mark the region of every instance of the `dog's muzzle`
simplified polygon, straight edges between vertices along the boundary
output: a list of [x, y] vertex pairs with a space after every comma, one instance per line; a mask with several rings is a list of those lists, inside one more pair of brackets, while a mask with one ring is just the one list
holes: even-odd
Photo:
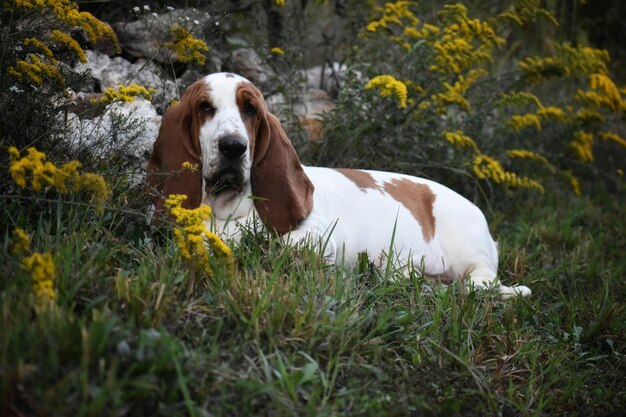
[[238, 193], [242, 192], [244, 188], [245, 182], [242, 172], [242, 160], [247, 148], [247, 143], [244, 139], [237, 135], [225, 135], [218, 141], [218, 147], [220, 154], [220, 168], [217, 173], [210, 178], [205, 178], [205, 189], [208, 195], [216, 195], [226, 191], [232, 191]]

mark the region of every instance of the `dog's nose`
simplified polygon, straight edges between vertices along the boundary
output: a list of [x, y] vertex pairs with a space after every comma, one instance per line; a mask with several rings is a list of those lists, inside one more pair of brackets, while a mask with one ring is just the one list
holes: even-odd
[[224, 137], [220, 139], [218, 144], [219, 150], [227, 159], [232, 160], [239, 158], [246, 151], [247, 145], [245, 141], [241, 137], [229, 135]]

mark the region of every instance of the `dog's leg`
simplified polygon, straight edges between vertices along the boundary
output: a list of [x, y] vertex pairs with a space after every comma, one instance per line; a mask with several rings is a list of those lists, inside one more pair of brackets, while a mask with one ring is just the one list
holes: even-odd
[[531, 291], [528, 287], [521, 285], [513, 286], [511, 287], [500, 284], [498, 280], [495, 277], [496, 273], [493, 268], [483, 267], [477, 267], [471, 272], [470, 279], [470, 284], [476, 288], [481, 288], [483, 289], [496, 288], [499, 292], [501, 300], [507, 300], [517, 296], [527, 297], [531, 295]]

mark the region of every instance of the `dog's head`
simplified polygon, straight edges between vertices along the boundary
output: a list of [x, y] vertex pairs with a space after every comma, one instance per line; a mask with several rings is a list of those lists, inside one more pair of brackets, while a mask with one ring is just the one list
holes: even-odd
[[[276, 117], [267, 111], [265, 101], [260, 91], [245, 78], [230, 73], [217, 73], [205, 77], [188, 88], [180, 102], [166, 111], [148, 166], [148, 184], [154, 189], [156, 212], [162, 212], [164, 199], [170, 194], [186, 194], [188, 197], [183, 206], [193, 209], [201, 204], [203, 193], [211, 201], [229, 201], [251, 191], [256, 209], [265, 225], [279, 233], [284, 233], [296, 227], [311, 212], [313, 186], [303, 170], [296, 153]], [[183, 166], [186, 161], [199, 168], [195, 172]]]

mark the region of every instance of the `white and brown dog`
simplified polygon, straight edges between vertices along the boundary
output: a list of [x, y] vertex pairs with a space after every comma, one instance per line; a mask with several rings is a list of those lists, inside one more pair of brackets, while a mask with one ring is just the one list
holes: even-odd
[[[325, 257], [332, 263], [356, 264], [359, 253], [365, 252], [373, 259], [383, 259], [392, 246], [397, 259], [406, 259], [429, 276], [450, 280], [466, 274], [471, 274], [471, 283], [478, 287], [496, 286], [504, 299], [516, 295], [530, 296], [531, 290], [524, 286], [509, 287], [497, 284], [498, 251], [482, 213], [474, 204], [443, 185], [425, 179], [394, 173], [349, 169], [335, 169], [303, 166], [277, 118], [267, 110], [263, 96], [255, 86], [243, 77], [228, 73], [216, 73], [205, 77], [188, 88], [180, 102], [166, 111], [148, 168], [148, 182], [156, 192], [156, 212], [163, 212], [163, 198], [171, 194], [186, 194], [185, 208], [194, 208], [205, 203], [213, 208], [214, 226], [225, 237], [237, 237], [236, 226], [258, 217], [266, 228], [297, 242], [309, 238], [324, 240], [326, 247]], [[186, 161], [202, 167], [195, 172], [181, 168]]]

